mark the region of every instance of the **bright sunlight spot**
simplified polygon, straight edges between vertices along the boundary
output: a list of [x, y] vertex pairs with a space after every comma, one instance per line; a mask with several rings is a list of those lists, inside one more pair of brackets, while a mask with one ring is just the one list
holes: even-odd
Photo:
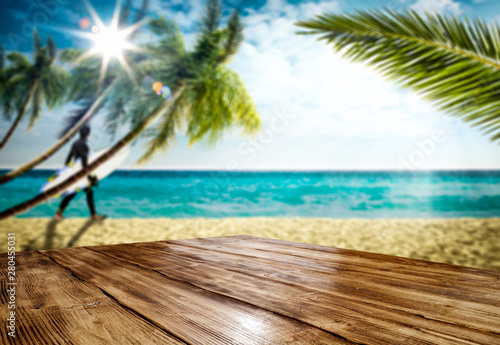
[[115, 29], [107, 28], [103, 27], [97, 32], [93, 38], [95, 45], [94, 49], [99, 52], [103, 53], [105, 55], [109, 56], [120, 57], [123, 49], [127, 47], [127, 43], [125, 40], [125, 35], [121, 32]]

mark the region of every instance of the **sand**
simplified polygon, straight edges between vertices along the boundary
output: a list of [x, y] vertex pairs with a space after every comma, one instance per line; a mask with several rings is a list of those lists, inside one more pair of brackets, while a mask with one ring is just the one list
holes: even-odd
[[[242, 234], [372, 252], [496, 270], [500, 270], [500, 218], [476, 219], [471, 218], [455, 219], [386, 219], [374, 220], [352, 219], [302, 218], [275, 218], [171, 219], [167, 218], [145, 219], [107, 219], [101, 222], [93, 222], [84, 218], [71, 218], [58, 222], [48, 218], [32, 218], [22, 219], [14, 218], [0, 222], [0, 235], [7, 243], [7, 233], [15, 233], [16, 241], [16, 250], [30, 250], [152, 241], [235, 235]], [[1, 247], [0, 252], [7, 252], [6, 244]]]

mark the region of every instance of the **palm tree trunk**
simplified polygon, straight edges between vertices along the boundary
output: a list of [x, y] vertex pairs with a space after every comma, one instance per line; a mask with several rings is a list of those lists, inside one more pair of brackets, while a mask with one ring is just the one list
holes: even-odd
[[0, 220], [13, 216], [30, 209], [46, 201], [62, 192], [73, 183], [86, 176], [111, 158], [123, 148], [133, 141], [172, 104], [173, 104], [182, 93], [184, 87], [181, 87], [176, 93], [173, 99], [163, 101], [152, 111], [148, 117], [141, 122], [104, 154], [98, 158], [84, 169], [73, 175], [60, 184], [38, 195], [27, 201], [1, 212], [0, 213]]
[[34, 94], [36, 86], [36, 81], [32, 86], [30, 90], [30, 92], [24, 103], [22, 107], [19, 111], [17, 116], [15, 120], [4, 137], [1, 143], [0, 144], [0, 150], [2, 150], [11, 138], [21, 121], [26, 113], [28, 107]]
[[54, 154], [74, 136], [79, 129], [92, 115], [94, 111], [99, 105], [107, 94], [112, 89], [109, 87], [103, 91], [103, 92], [96, 100], [92, 106], [80, 120], [62, 137], [51, 147], [41, 154], [27, 163], [22, 166], [12, 170], [5, 174], [0, 177], [0, 185], [4, 184], [22, 175], [36, 166], [46, 160]]

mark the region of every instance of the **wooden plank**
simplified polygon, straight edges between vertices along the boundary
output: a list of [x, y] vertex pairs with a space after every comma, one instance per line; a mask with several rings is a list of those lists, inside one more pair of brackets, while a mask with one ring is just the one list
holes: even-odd
[[[376, 265], [376, 270], [389, 270], [395, 267], [400, 268], [406, 266], [410, 266], [420, 274], [426, 274], [436, 278], [437, 274], [452, 278], [457, 277], [461, 279], [468, 278], [473, 278], [479, 283], [484, 281], [487, 284], [493, 281], [498, 282], [500, 272], [486, 269], [462, 266], [396, 256], [346, 249], [302, 243], [278, 240], [245, 235], [229, 236], [223, 239], [225, 244], [244, 245], [246, 249], [248, 243], [252, 249], [271, 250], [274, 252], [283, 252], [294, 255], [309, 257], [314, 254], [315, 257], [332, 259], [336, 254], [344, 258], [354, 258], [353, 263], [358, 261], [362, 265], [367, 264], [371, 266]], [[221, 243], [221, 239], [217, 238], [196, 239], [197, 240]], [[409, 272], [409, 274], [414, 275], [415, 271]], [[178, 240], [181, 241], [191, 241], [189, 240]]]
[[[15, 301], [16, 335], [15, 339], [7, 335], [7, 320], [10, 310], [2, 307], [0, 313], [1, 321], [0, 343], [5, 344], [135, 344], [186, 344], [179, 340], [119, 304], [93, 285], [80, 280], [69, 271], [42, 254], [33, 252], [16, 252]], [[7, 297], [7, 253], [0, 255], [0, 277], [2, 291], [0, 295], [1, 304], [6, 307]]]
[[[469, 272], [464, 273], [465, 278], [461, 278], [458, 272], [454, 273], [454, 277], [443, 277], [446, 272], [432, 272], [432, 268], [422, 268], [412, 265], [413, 259], [406, 259], [406, 264], [384, 263], [371, 263], [369, 259], [361, 258], [364, 252], [355, 252], [356, 258], [336, 253], [320, 253], [321, 257], [317, 257], [313, 250], [309, 250], [301, 255], [300, 248], [291, 253], [287, 252], [283, 253], [278, 243], [275, 251], [251, 247], [259, 246], [251, 240], [244, 244], [241, 240], [226, 241], [223, 245], [219, 245], [217, 238], [205, 238], [188, 240], [168, 241], [170, 243], [180, 244], [208, 250], [214, 250], [246, 256], [250, 258], [260, 258], [298, 266], [304, 269], [324, 272], [330, 274], [339, 274], [343, 272], [351, 272], [365, 279], [373, 279], [382, 280], [386, 284], [415, 289], [419, 291], [449, 296], [461, 300], [479, 303], [487, 303], [500, 307], [500, 275], [494, 271], [484, 270], [479, 270], [482, 275], [473, 275]], [[429, 270], [429, 273], [418, 272], [418, 270]], [[330, 248], [318, 246], [321, 250]], [[327, 255], [333, 256], [329, 259]]]
[[[396, 309], [417, 314], [427, 318], [492, 332], [500, 331], [500, 308], [488, 303], [482, 303], [463, 301], [441, 294], [437, 290], [434, 294], [406, 288], [404, 282], [399, 286], [388, 285], [377, 279], [360, 279], [359, 275], [355, 273], [342, 271], [333, 275], [318, 271], [304, 270], [298, 267], [273, 261], [256, 258], [249, 260], [244, 260], [238, 255], [216, 251], [207, 252], [206, 250], [170, 243], [166, 245], [158, 242], [135, 244], [144, 248], [160, 250], [165, 253], [186, 259], [185, 262], [202, 262], [209, 265], [258, 277], [260, 279], [270, 279], [302, 286], [329, 294]], [[106, 247], [101, 249], [106, 251]]]
[[[41, 251], [69, 269], [82, 279], [98, 286], [122, 304], [142, 315], [186, 342], [192, 344], [286, 344], [293, 343], [318, 344], [351, 344], [353, 343], [309, 325], [276, 314], [240, 301], [196, 287], [189, 283], [173, 279], [146, 267], [133, 264], [84, 248], [72, 248], [61, 250], [47, 250]], [[160, 253], [156, 251], [149, 251], [135, 257], [140, 261]], [[123, 245], [114, 245], [118, 251], [129, 251], [131, 247]]]
[[[286, 283], [257, 277], [248, 272], [240, 273], [232, 269], [225, 269], [206, 261], [201, 256], [196, 261], [187, 259], [168, 251], [163, 254], [151, 254], [151, 249], [145, 248], [148, 244], [128, 245], [129, 249], [125, 250], [110, 246], [90, 247], [94, 250], [147, 267], [152, 267], [168, 276], [185, 281], [208, 290], [223, 294], [316, 326], [355, 342], [394, 344], [410, 343], [447, 344], [497, 344], [500, 339], [500, 335], [473, 329], [469, 329], [433, 320], [428, 320], [420, 316], [378, 305], [354, 300], [336, 293], [333, 286], [331, 294], [291, 283]], [[240, 262], [251, 264], [253, 259], [239, 257]], [[206, 251], [205, 258], [218, 253]], [[152, 247], [159, 248], [160, 243], [152, 243]], [[164, 247], [171, 248], [169, 243]]]

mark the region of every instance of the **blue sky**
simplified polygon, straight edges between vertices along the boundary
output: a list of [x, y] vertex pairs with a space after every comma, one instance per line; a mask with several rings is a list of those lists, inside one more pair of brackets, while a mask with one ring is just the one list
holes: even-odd
[[[435, 10], [444, 13], [462, 14], [487, 20], [500, 20], [500, 2], [492, 0], [363, 0], [297, 1], [269, 0], [251, 1], [223, 0], [225, 14], [237, 6], [243, 9], [246, 40], [230, 66], [240, 74], [257, 106], [263, 122], [262, 132], [253, 139], [239, 136], [238, 130], [227, 132], [223, 140], [214, 149], [198, 144], [189, 147], [182, 132], [178, 135], [176, 145], [167, 152], [159, 154], [147, 165], [133, 166], [144, 146], [144, 140], [139, 140], [133, 147], [131, 155], [122, 168], [160, 169], [325, 170], [463, 169], [500, 169], [500, 147], [473, 128], [440, 112], [411, 92], [399, 89], [366, 66], [349, 63], [323, 42], [317, 42], [314, 37], [297, 36], [294, 22], [322, 13], [387, 7], [396, 10], [406, 8]], [[0, 15], [0, 42], [9, 50], [30, 51], [32, 26], [36, 23], [44, 40], [47, 34], [53, 36], [59, 47], [79, 46], [90, 47], [90, 42], [70, 34], [68, 29], [79, 30], [78, 21], [90, 16], [83, 2], [76, 0], [3, 0], [3, 9]], [[70, 104], [46, 113], [31, 131], [27, 132], [25, 122], [0, 155], [0, 168], [14, 167], [43, 151], [53, 143], [64, 116], [75, 106]], [[185, 34], [187, 43], [193, 42], [195, 29], [204, 11], [205, 2], [201, 0], [151, 0], [150, 12], [155, 15], [163, 14], [176, 20]], [[103, 119], [98, 116], [92, 122], [91, 148], [98, 149], [111, 145], [111, 140], [99, 129]], [[93, 1], [93, 5], [105, 23], [109, 23], [114, 7], [113, 1]], [[61, 166], [67, 151], [67, 147], [40, 167], [57, 168]], [[0, 136], [7, 131], [9, 123], [1, 120]], [[134, 0], [134, 7], [138, 8], [142, 0]], [[125, 133], [128, 128], [121, 128], [120, 133]]]

